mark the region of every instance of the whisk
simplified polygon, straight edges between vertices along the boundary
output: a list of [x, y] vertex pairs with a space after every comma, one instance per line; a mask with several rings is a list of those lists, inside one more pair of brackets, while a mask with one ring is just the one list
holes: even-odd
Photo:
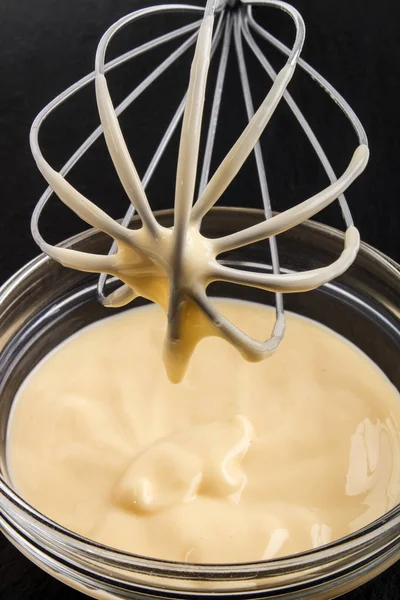
[[[275, 351], [284, 335], [285, 323], [282, 293], [311, 290], [337, 277], [351, 265], [357, 255], [360, 239], [343, 193], [365, 168], [369, 155], [366, 134], [358, 118], [342, 96], [317, 72], [300, 57], [305, 37], [305, 25], [296, 8], [279, 0], [208, 0], [205, 8], [181, 4], [164, 4], [138, 10], [122, 18], [109, 28], [98, 45], [94, 71], [64, 91], [41, 111], [33, 123], [30, 139], [32, 152], [38, 167], [49, 185], [34, 210], [31, 226], [34, 239], [44, 252], [67, 267], [99, 273], [98, 298], [104, 306], [115, 307], [127, 304], [138, 296], [143, 296], [162, 305], [168, 315], [166, 343], [166, 365], [171, 379], [177, 381], [181, 378], [190, 355], [199, 340], [192, 326], [194, 321], [201, 320], [208, 335], [220, 335], [234, 345], [247, 360], [260, 360]], [[288, 105], [315, 151], [330, 181], [329, 186], [296, 206], [273, 216], [259, 138], [282, 98]], [[187, 92], [175, 112], [141, 181], [128, 151], [117, 117], [194, 44], [195, 50]], [[343, 252], [336, 261], [325, 267], [299, 273], [280, 273], [276, 236], [313, 216], [338, 198], [346, 230]], [[318, 139], [287, 89], [297, 65], [319, 84], [345, 114], [355, 130], [359, 144], [343, 174], [337, 178]], [[46, 118], [62, 103], [94, 80], [101, 124], [76, 151], [60, 171], [56, 172], [43, 157], [38, 140], [40, 128]], [[249, 156], [254, 150], [266, 221], [219, 239], [208, 240], [200, 232], [202, 218], [223, 194]], [[117, 222], [66, 182], [65, 176], [89, 148], [102, 134], [105, 138], [109, 152], [120, 180], [131, 203], [121, 223]], [[254, 340], [226, 319], [216, 308], [206, 294], [207, 286], [215, 280], [264, 289], [276, 293], [276, 320], [271, 336], [265, 341]], [[53, 192], [84, 221], [108, 234], [114, 240], [108, 256], [89, 254], [48, 244], [39, 233], [39, 217]], [[210, 169], [229, 55], [232, 50], [236, 53], [248, 121], [248, 125], [211, 177]], [[173, 228], [167, 229], [158, 224], [144, 191], [183, 116], [177, 168]], [[202, 18], [143, 44], [107, 63], [105, 57], [109, 42], [126, 24], [166, 12], [184, 12]], [[114, 109], [104, 74], [120, 65], [170, 41], [187, 36], [181, 45], [164, 59], [118, 106]], [[272, 274], [263, 274], [231, 268], [218, 261], [219, 254], [269, 238]], [[252, 5], [273, 7], [286, 13], [293, 21], [296, 32], [293, 47], [289, 48], [257, 23], [252, 11]], [[198, 193], [195, 199], [195, 188], [207, 77], [210, 59], [219, 61], [207, 133]], [[272, 85], [260, 107], [255, 112], [243, 44], [248, 46], [271, 80]], [[257, 43], [256, 36], [261, 37], [287, 57], [284, 67], [277, 74]], [[111, 274], [123, 283], [108, 297], [104, 292], [107, 279]], [[142, 227], [137, 230], [128, 229], [135, 211], [140, 216]]]

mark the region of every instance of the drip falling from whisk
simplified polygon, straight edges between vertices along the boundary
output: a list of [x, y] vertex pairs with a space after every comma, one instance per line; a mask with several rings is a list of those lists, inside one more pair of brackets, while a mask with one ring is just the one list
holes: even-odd
[[[165, 346], [165, 361], [169, 377], [180, 382], [195, 346], [204, 335], [219, 335], [236, 347], [247, 360], [261, 360], [276, 350], [284, 334], [285, 323], [281, 293], [309, 291], [318, 287], [342, 274], [355, 261], [360, 241], [343, 193], [365, 168], [369, 154], [365, 133], [355, 114], [339, 94], [317, 73], [299, 58], [305, 35], [304, 21], [293, 7], [278, 0], [256, 1], [252, 3], [279, 8], [290, 15], [296, 27], [295, 41], [292, 49], [287, 48], [256, 23], [249, 4], [241, 3], [233, 10], [230, 4], [216, 6], [216, 0], [208, 0], [201, 22], [183, 27], [142, 46], [105, 65], [105, 53], [111, 38], [124, 26], [140, 17], [167, 10], [182, 9], [182, 5], [169, 5], [136, 11], [114, 24], [104, 35], [98, 47], [94, 73], [74, 85], [48, 105], [37, 117], [31, 130], [31, 148], [39, 169], [50, 186], [35, 209], [32, 221], [33, 236], [43, 251], [66, 267], [104, 274], [100, 279], [100, 296], [105, 306], [121, 306], [140, 296], [160, 304], [169, 317]], [[139, 176], [127, 148], [117, 117], [141, 92], [138, 87], [116, 110], [113, 105], [105, 76], [105, 72], [137, 54], [199, 28], [195, 33], [174, 52], [143, 82], [142, 87], [147, 87], [194, 42], [196, 43], [187, 92], [166, 132], [143, 180]], [[313, 146], [331, 181], [330, 186], [285, 212], [272, 216], [259, 139], [282, 98], [287, 102]], [[287, 90], [297, 64], [306, 70], [335, 100], [351, 121], [359, 138], [359, 144], [343, 174], [337, 179], [318, 140]], [[330, 265], [304, 272], [280, 274], [275, 236], [312, 217], [339, 197], [346, 228], [343, 253]], [[101, 125], [78, 150], [59, 173], [43, 158], [38, 142], [38, 133], [43, 120], [63, 101], [94, 78]], [[207, 239], [200, 231], [202, 219], [221, 197], [253, 150], [256, 158], [266, 219], [257, 225], [218, 239]], [[131, 203], [130, 209], [121, 225], [82, 195], [65, 178], [67, 172], [102, 132], [118, 176]], [[270, 338], [263, 342], [251, 338], [223, 316], [206, 295], [207, 286], [216, 281], [255, 287], [276, 293], [276, 321]], [[108, 256], [96, 255], [50, 245], [40, 235], [38, 225], [40, 214], [52, 191], [84, 221], [109, 235], [115, 242]], [[233, 44], [236, 51], [249, 124], [208, 181], [208, 176], [228, 56]], [[151, 210], [145, 187], [183, 114], [176, 176], [173, 228], [162, 227]], [[270, 240], [273, 273], [267, 274], [230, 268], [217, 260], [220, 254], [266, 239]], [[222, 39], [222, 48], [201, 177], [199, 196], [194, 198], [209, 61]], [[244, 39], [274, 82], [258, 109], [254, 111], [243, 49]], [[286, 63], [277, 75], [255, 41], [252, 31], [261, 35], [287, 56]], [[123, 284], [106, 298], [103, 293], [106, 273], [118, 278]], [[128, 227], [134, 212], [141, 218], [141, 229], [133, 231]], [[197, 12], [202, 9], [186, 6], [186, 10]]]

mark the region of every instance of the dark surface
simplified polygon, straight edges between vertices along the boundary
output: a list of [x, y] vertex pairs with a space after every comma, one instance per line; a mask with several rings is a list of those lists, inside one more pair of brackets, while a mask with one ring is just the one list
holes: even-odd
[[[28, 144], [29, 127], [35, 115], [50, 99], [92, 68], [96, 45], [103, 32], [115, 19], [146, 3], [109, 0], [17, 0], [3, 0], [0, 4], [0, 72], [2, 84], [0, 111], [1, 202], [0, 207], [0, 278], [2, 282], [38, 252], [28, 231], [32, 208], [45, 187], [31, 157]], [[367, 172], [353, 187], [348, 197], [362, 238], [397, 260], [400, 256], [399, 231], [399, 179], [400, 83], [398, 19], [400, 10], [394, 0], [369, 1], [353, 0], [293, 0], [306, 20], [309, 36], [303, 53], [339, 90], [356, 110], [367, 130], [371, 148], [371, 160]], [[280, 129], [273, 120], [263, 142], [274, 207], [279, 210], [298, 202], [322, 187], [326, 181], [308, 149], [293, 132], [295, 125], [282, 108]], [[40, 572], [2, 538], [0, 542], [0, 600], [67, 600], [82, 597]], [[158, 88], [121, 121], [140, 173], [144, 171], [158, 138], [157, 133], [172, 113], [172, 108], [163, 112], [161, 100], [167, 105], [180, 95], [172, 84], [175, 71], [164, 87]], [[291, 88], [323, 140], [335, 168], [342, 171], [356, 143], [350, 129], [319, 92], [297, 75]], [[43, 133], [43, 146], [53, 165], [59, 168], [82, 139], [82, 131], [89, 133], [97, 123], [93, 94], [91, 90], [49, 122]], [[102, 144], [97, 144], [92, 154], [70, 178], [81, 190], [104, 206], [115, 216], [120, 216], [126, 203], [108, 161]], [[400, 596], [400, 569], [395, 566], [371, 583], [345, 597], [349, 600], [397, 600]], [[233, 78], [228, 79], [228, 97], [225, 113], [240, 127], [223, 126], [219, 132], [223, 147], [227, 148], [241, 128], [242, 98]], [[150, 190], [153, 206], [160, 208], [172, 205], [174, 155], [172, 151]], [[54, 202], [56, 209], [51, 208], [44, 219], [44, 231], [51, 241], [58, 241], [78, 230], [79, 225]], [[261, 206], [257, 186], [251, 183], [252, 167], [250, 163], [223, 203]], [[148, 63], [138, 61], [137, 66], [125, 70], [122, 78], [111, 77], [111, 89], [116, 100], [148, 71]], [[252, 66], [254, 99], [259, 102], [265, 92], [265, 77]], [[286, 28], [280, 33], [281, 21], [268, 11], [269, 24], [273, 32], [287, 37]], [[127, 50], [133, 43], [129, 31], [122, 35], [120, 49]], [[339, 226], [338, 210], [325, 213], [325, 221]], [[148, 30], [142, 25], [135, 30], [136, 39], [145, 41]], [[153, 114], [161, 120], [158, 128], [149, 121]], [[173, 22], [158, 22], [154, 26], [162, 30]], [[112, 57], [118, 51], [118, 43], [109, 50]], [[100, 171], [102, 176], [99, 183], [94, 178]]]

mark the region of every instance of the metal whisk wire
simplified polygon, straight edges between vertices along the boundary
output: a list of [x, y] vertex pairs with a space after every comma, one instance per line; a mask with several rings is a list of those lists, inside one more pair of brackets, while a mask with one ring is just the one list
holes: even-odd
[[[228, 186], [250, 152], [254, 150], [260, 188], [266, 219], [265, 225], [220, 240], [217, 254], [269, 237], [273, 275], [266, 279], [255, 274], [249, 276], [216, 264], [213, 279], [260, 287], [276, 293], [276, 323], [270, 339], [261, 343], [248, 338], [213, 310], [202, 292], [193, 298], [199, 306], [223, 331], [226, 337], [254, 356], [273, 351], [279, 344], [285, 329], [282, 291], [291, 291], [291, 275], [280, 275], [278, 251], [275, 235], [289, 228], [280, 220], [273, 219], [265, 167], [260, 145], [250, 130], [258, 118], [262, 132], [282, 96], [309, 140], [331, 183], [330, 187], [301, 204], [301, 212], [290, 222], [292, 226], [313, 215], [332, 201], [332, 194], [338, 198], [346, 228], [354, 230], [352, 216], [343, 192], [360, 173], [368, 160], [367, 137], [359, 119], [341, 95], [318, 73], [299, 57], [305, 38], [304, 23], [299, 13], [291, 6], [280, 0], [240, 0], [236, 2], [219, 2], [208, 0], [204, 15], [212, 17], [217, 13], [217, 23], [211, 42], [211, 59], [221, 49], [216, 83], [208, 126], [197, 200], [192, 208], [185, 202], [175, 206], [176, 240], [183, 235], [189, 221], [199, 226], [202, 218]], [[195, 43], [199, 35], [204, 35], [202, 20], [179, 28], [142, 45], [107, 63], [104, 59], [109, 42], [123, 27], [139, 19], [169, 12], [186, 12], [195, 16], [205, 11], [200, 7], [178, 4], [170, 4], [141, 9], [117, 21], [102, 37], [96, 55], [95, 71], [74, 84], [45, 107], [34, 121], [31, 132], [31, 148], [39, 168], [50, 184], [34, 210], [31, 223], [33, 238], [43, 250], [62, 262], [61, 253], [45, 242], [39, 231], [38, 221], [45, 206], [59, 181], [40, 151], [38, 136], [42, 123], [59, 105], [93, 80], [97, 86], [105, 85], [104, 74], [129, 60], [182, 36], [190, 35], [141, 82], [114, 110], [110, 99], [104, 104], [98, 103], [101, 120], [116, 119], [125, 110]], [[297, 64], [325, 90], [349, 119], [357, 135], [360, 145], [345, 173], [338, 179], [316, 135], [286, 88]], [[185, 111], [188, 97], [185, 93], [161, 140], [141, 182], [132, 164], [119, 170], [113, 158], [119, 177], [132, 202], [120, 226], [116, 224], [102, 211], [82, 196], [82, 211], [74, 211], [94, 226], [102, 216], [108, 220], [108, 233], [115, 238], [108, 256], [113, 256], [117, 249], [117, 240], [122, 240], [136, 210], [146, 228], [156, 236], [158, 225], [150, 210], [144, 190], [152, 177]], [[212, 177], [209, 176], [228, 62], [232, 45], [235, 49], [246, 111], [249, 125]], [[252, 4], [273, 7], [288, 13], [297, 28], [293, 47], [289, 48], [258, 24], [253, 15]], [[249, 47], [273, 83], [270, 93], [255, 115], [243, 43]], [[127, 303], [137, 295], [126, 283], [110, 296], [105, 296], [104, 290], [110, 268], [106, 258], [92, 255], [89, 270], [99, 271], [98, 296], [103, 305], [115, 306]], [[256, 42], [255, 35], [261, 37], [287, 57], [286, 67], [278, 75]], [[59, 173], [63, 178], [96, 140], [105, 132], [100, 125], [76, 151]], [[324, 269], [304, 274], [304, 289], [311, 289], [325, 280]], [[348, 265], [355, 258], [354, 247], [352, 252], [345, 250], [340, 265]], [[198, 142], [189, 140], [192, 164], [197, 162]], [[180, 286], [171, 280], [173, 314], [179, 302], [174, 293]], [[65, 257], [70, 256], [65, 264], [74, 265], [72, 251], [63, 250]], [[175, 256], [175, 271], [179, 272], [182, 256]], [[231, 160], [232, 173], [226, 176], [226, 164]], [[131, 181], [127, 184], [126, 168], [130, 168]], [[204, 86], [207, 74], [203, 74], [199, 84]], [[195, 114], [201, 124], [202, 109]], [[241, 148], [241, 158], [237, 159], [236, 148]], [[120, 151], [125, 148], [121, 132]], [[56, 192], [65, 203], [61, 192]], [[64, 181], [74, 193], [79, 194]]]

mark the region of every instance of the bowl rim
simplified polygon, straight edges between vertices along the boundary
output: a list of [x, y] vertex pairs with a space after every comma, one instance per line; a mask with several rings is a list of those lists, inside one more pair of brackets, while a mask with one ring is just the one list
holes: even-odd
[[[105, 563], [110, 562], [119, 567], [134, 569], [139, 572], [155, 575], [166, 575], [178, 579], [223, 580], [229, 577], [230, 580], [253, 577], [257, 579], [268, 576], [275, 576], [328, 564], [364, 547], [369, 547], [384, 534], [400, 526], [400, 504], [395, 507], [378, 519], [361, 529], [345, 537], [315, 549], [279, 558], [241, 563], [187, 563], [147, 557], [116, 549], [79, 535], [67, 529], [43, 515], [23, 499], [0, 474], [0, 500], [4, 499], [27, 518], [51, 531], [53, 536], [63, 542], [68, 541], [78, 550], [91, 554], [96, 550], [96, 558]], [[53, 261], [46, 254], [41, 253], [24, 265], [0, 286], [0, 306], [10, 293], [14, 291], [25, 277], [29, 275], [44, 263]], [[378, 260], [380, 264], [390, 270], [395, 277], [400, 279], [400, 264], [365, 242], [361, 242], [360, 249], [372, 260]], [[344, 235], [340, 230], [310, 219], [300, 225], [325, 233], [337, 239], [343, 239]], [[219, 206], [212, 209], [209, 213], [245, 213], [260, 216], [265, 215], [261, 209]], [[59, 247], [67, 247], [84, 241], [99, 232], [94, 228], [90, 228], [59, 243]], [[173, 209], [154, 211], [155, 216], [168, 216], [173, 213]], [[0, 516], [4, 510], [0, 504]]]
[[[53, 260], [49, 256], [42, 252], [40, 253], [23, 265], [2, 284], [0, 286], [0, 304], [4, 298], [3, 293], [9, 288], [14, 289], [14, 285], [20, 280], [21, 276], [26, 276], [31, 271], [32, 267], [36, 267], [45, 262]], [[371, 245], [361, 239], [360, 246], [360, 251], [364, 251], [369, 257], [379, 259], [385, 266], [394, 271], [394, 276], [400, 276], [400, 264], [393, 259]], [[344, 233], [338, 229], [313, 219], [310, 219], [298, 225], [314, 230], [326, 232], [330, 237], [344, 239]], [[248, 213], [255, 216], [265, 217], [263, 209], [253, 208], [222, 206], [215, 206], [210, 209], [208, 214], [225, 213], [232, 212], [241, 214]], [[61, 247], [68, 247], [72, 244], [79, 243], [90, 237], [99, 231], [95, 228], [88, 228], [81, 232], [73, 235], [55, 245]], [[168, 216], [173, 214], [173, 209], [162, 209], [153, 211], [155, 216]], [[139, 220], [138, 216], [134, 214], [131, 223]], [[278, 214], [275, 210], [272, 214]]]

